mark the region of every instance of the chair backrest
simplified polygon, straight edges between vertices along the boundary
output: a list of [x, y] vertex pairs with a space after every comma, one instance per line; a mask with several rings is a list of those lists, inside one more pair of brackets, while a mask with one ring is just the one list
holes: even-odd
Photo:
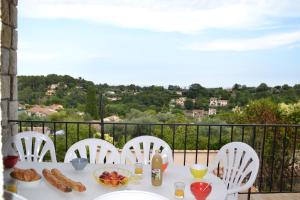
[[250, 188], [253, 184], [256, 178], [259, 168], [259, 159], [256, 153], [252, 147], [247, 144], [240, 142], [232, 142], [225, 145], [221, 148], [216, 156], [215, 160], [208, 166], [208, 171], [211, 172], [219, 167], [223, 167], [223, 175], [222, 179], [226, 186], [228, 191], [227, 192], [229, 195], [244, 191]]
[[[134, 138], [127, 142], [124, 146], [122, 150], [121, 157], [121, 163], [124, 164], [128, 164], [129, 161], [132, 164], [138, 162], [142, 163], [146, 165], [150, 164], [151, 160], [155, 153], [155, 150], [161, 150], [162, 148], [161, 154], [167, 156], [168, 160], [169, 163], [173, 163], [172, 152], [172, 151], [169, 145], [164, 141], [159, 138], [151, 136], [140, 136], [135, 138]], [[151, 148], [152, 146], [152, 150], [151, 152]]]
[[19, 157], [21, 161], [34, 162], [42, 162], [44, 157], [49, 150], [50, 154], [51, 160], [53, 162], [57, 162], [56, 157], [56, 155], [54, 145], [52, 141], [48, 136], [38, 132], [28, 131], [26, 132], [22, 132], [15, 135], [10, 138], [4, 146], [5, 146], [4, 154], [7, 155], [13, 152], [14, 153], [18, 153]]
[[108, 142], [104, 140], [92, 138], [88, 139], [85, 139], [77, 142], [70, 147], [67, 152], [65, 156], [64, 162], [66, 163], [77, 157], [86, 158], [90, 161], [88, 162], [93, 164], [98, 163], [107, 163], [111, 164], [113, 163], [117, 164], [120, 163], [120, 155], [118, 151], [115, 146]]

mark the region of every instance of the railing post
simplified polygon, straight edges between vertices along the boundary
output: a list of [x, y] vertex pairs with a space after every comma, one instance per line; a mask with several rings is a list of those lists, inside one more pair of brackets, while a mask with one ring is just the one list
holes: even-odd
[[293, 181], [294, 177], [295, 161], [295, 155], [296, 149], [297, 145], [296, 147], [297, 137], [298, 127], [295, 127], [295, 134], [294, 139], [293, 150], [292, 161], [292, 165], [291, 180], [291, 184], [290, 182], [291, 186], [290, 191], [293, 192], [293, 186], [294, 182]]
[[206, 161], [207, 167], [209, 163], [209, 159], [210, 147], [210, 141], [211, 137], [210, 139], [211, 135], [211, 127], [209, 124], [208, 129], [208, 137], [207, 152], [207, 163]]
[[100, 97], [100, 107], [99, 105], [100, 109], [100, 120], [101, 124], [100, 122], [101, 128], [101, 139], [105, 140], [104, 139], [104, 131], [105, 133], [104, 128], [104, 104], [103, 95], [101, 92]]

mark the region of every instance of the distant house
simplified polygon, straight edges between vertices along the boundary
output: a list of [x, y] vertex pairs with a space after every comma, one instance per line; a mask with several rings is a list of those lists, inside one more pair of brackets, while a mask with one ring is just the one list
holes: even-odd
[[64, 107], [62, 105], [58, 104], [53, 104], [47, 107], [50, 109], [52, 109], [57, 111], [60, 110], [64, 109]]
[[104, 122], [117, 122], [121, 121], [120, 117], [116, 115], [114, 115], [104, 118]]
[[85, 113], [83, 112], [78, 112], [80, 111], [76, 112], [76, 114], [80, 116], [84, 116]]
[[[107, 117], [103, 119], [104, 123], [119, 122], [121, 121], [120, 117], [116, 115], [112, 115], [112, 116]], [[96, 131], [100, 132], [101, 128], [101, 121], [99, 120], [92, 120], [92, 122], [91, 120], [92, 124], [91, 126], [95, 129], [96, 129]]]
[[51, 84], [49, 87], [50, 90], [56, 90], [59, 85], [60, 84]]
[[193, 109], [195, 110], [188, 110], [184, 112], [185, 114], [185, 116], [189, 117], [196, 118], [200, 119], [206, 116], [207, 115], [207, 111], [198, 109]]
[[228, 105], [228, 101], [226, 100], [219, 100], [218, 102], [219, 106], [227, 106]]
[[45, 94], [46, 96], [50, 96], [54, 95], [56, 91], [54, 90], [52, 90], [48, 89]]
[[51, 84], [48, 88], [48, 89], [45, 94], [48, 96], [51, 96], [55, 94], [57, 89], [59, 86], [63, 86], [63, 88], [67, 88], [67, 85], [66, 84], [62, 85], [61, 83], [56, 83], [58, 84]]
[[56, 90], [59, 85], [60, 84], [51, 84], [48, 88], [48, 89], [45, 94], [48, 96], [51, 96], [55, 94]]
[[19, 103], [18, 106], [18, 111], [22, 111], [26, 110], [26, 106], [22, 104]]
[[176, 105], [178, 105], [182, 107], [184, 107], [184, 104], [187, 98], [185, 97], [181, 97], [175, 100], [176, 101]]
[[108, 91], [104, 93], [109, 96], [115, 95], [115, 92], [113, 91]]
[[26, 113], [30, 116], [46, 117], [52, 114], [56, 113], [60, 110], [63, 109], [63, 106], [58, 104], [54, 104], [50, 106], [46, 106], [34, 105], [34, 106], [27, 110], [26, 109]]
[[215, 107], [218, 106], [218, 99], [213, 97], [214, 98], [210, 98], [210, 104], [208, 105], [213, 106]]
[[180, 96], [182, 96], [182, 91], [176, 91], [176, 94]]
[[52, 114], [58, 112], [52, 109], [46, 108], [48, 107], [44, 107], [37, 105], [34, 106], [25, 112], [30, 116], [45, 117], [46, 117]]
[[107, 99], [110, 101], [117, 101], [121, 99], [122, 98], [114, 97], [108, 97]]
[[228, 100], [224, 100], [213, 97], [211, 98], [210, 99], [210, 104], [208, 104], [212, 107], [216, 107], [221, 106], [219, 107], [227, 106], [228, 104]]
[[214, 108], [209, 108], [208, 113], [208, 115], [216, 115], [217, 114], [217, 110]]

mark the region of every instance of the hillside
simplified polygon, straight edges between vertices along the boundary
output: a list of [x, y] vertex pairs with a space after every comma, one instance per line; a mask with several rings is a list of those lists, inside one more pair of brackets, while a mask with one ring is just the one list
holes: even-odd
[[[221, 88], [205, 88], [198, 84], [192, 84], [186, 89], [171, 85], [167, 88], [156, 86], [141, 87], [136, 85], [128, 85], [110, 86], [106, 84], [95, 84], [91, 81], [88, 81], [81, 78], [76, 79], [67, 75], [63, 76], [53, 74], [46, 76], [18, 76], [19, 101], [21, 104], [36, 105], [43, 105], [48, 106], [54, 104], [59, 104], [68, 109], [73, 109], [82, 112], [92, 112], [88, 110], [98, 110], [100, 92], [105, 95], [105, 116], [118, 115], [124, 117], [133, 109], [143, 112], [149, 110], [159, 113], [164, 113], [169, 112], [176, 113], [184, 113], [189, 116], [202, 115], [208, 115], [211, 109], [212, 114], [228, 112], [237, 107], [243, 107], [252, 101], [267, 98], [276, 103], [282, 103], [293, 104], [300, 100], [300, 84], [292, 86], [287, 85], [270, 87], [263, 83], [256, 87], [248, 87], [244, 85], [235, 84], [232, 88], [228, 89]], [[92, 118], [98, 118], [97, 113], [91, 113]]]

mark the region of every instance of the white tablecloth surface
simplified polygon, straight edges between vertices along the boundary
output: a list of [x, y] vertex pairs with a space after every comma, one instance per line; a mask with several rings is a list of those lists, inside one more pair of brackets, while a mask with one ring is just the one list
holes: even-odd
[[[25, 169], [28, 168], [35, 168], [42, 176], [42, 170], [46, 168], [50, 169], [55, 168], [59, 169], [65, 175], [75, 181], [80, 181], [86, 186], [87, 190], [81, 193], [74, 191], [70, 193], [63, 193], [47, 183], [44, 179], [41, 182], [37, 188], [26, 188], [19, 185], [18, 188], [18, 193], [30, 200], [55, 200], [66, 199], [91, 200], [106, 193], [118, 190], [139, 190], [157, 193], [166, 197], [171, 200], [175, 199], [174, 194], [174, 182], [181, 181], [186, 183], [185, 191], [185, 199], [191, 200], [195, 199], [190, 190], [190, 184], [196, 181], [191, 175], [188, 167], [180, 166], [169, 166], [164, 174], [162, 186], [156, 187], [152, 186], [151, 183], [150, 166], [144, 166], [144, 174], [142, 179], [139, 184], [130, 184], [126, 187], [123, 187], [119, 189], [109, 188], [98, 184], [93, 177], [93, 171], [98, 168], [112, 165], [88, 164], [83, 171], [75, 171], [71, 164], [61, 163], [54, 163], [46, 162], [40, 163], [18, 162], [16, 167]], [[226, 188], [222, 181], [217, 177], [211, 174], [207, 174], [205, 179], [210, 181], [212, 185], [212, 191], [206, 200], [224, 200], [226, 196]], [[133, 172], [133, 166], [117, 165], [121, 168], [126, 168]], [[4, 175], [5, 177], [9, 176], [10, 170], [5, 170]]]

